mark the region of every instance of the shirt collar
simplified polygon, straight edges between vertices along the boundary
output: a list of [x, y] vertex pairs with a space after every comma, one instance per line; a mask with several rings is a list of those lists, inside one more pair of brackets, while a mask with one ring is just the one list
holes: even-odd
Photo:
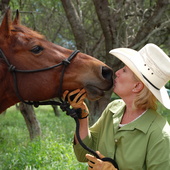
[[157, 115], [156, 113], [155, 115], [155, 111], [151, 109], [148, 109], [145, 114], [144, 114], [139, 118], [133, 122], [130, 123], [119, 129], [122, 130], [132, 130], [137, 129], [141, 131], [146, 134], [148, 132], [149, 128], [150, 127], [152, 123], [155, 119]]
[[109, 109], [112, 114], [113, 112], [113, 123], [114, 131], [117, 132], [118, 130], [119, 125], [121, 121], [124, 111], [125, 107], [125, 104], [123, 100], [122, 99], [118, 99], [118, 100], [113, 101], [115, 102], [110, 103], [110, 105]]
[[144, 133], [146, 134], [153, 121], [154, 121], [157, 116], [157, 115], [154, 110], [150, 109], [148, 109], [145, 114], [140, 117], [140, 118], [133, 122], [134, 123], [134, 127], [136, 127], [136, 129], [140, 130]]
[[[141, 131], [146, 134], [150, 126], [155, 119], [157, 115], [154, 110], [150, 109], [148, 109], [141, 117], [134, 121], [126, 125], [119, 129], [120, 130], [132, 130], [137, 129]], [[121, 99], [118, 100], [113, 102], [110, 108], [109, 109], [113, 114], [113, 122], [115, 130], [118, 130], [118, 127], [124, 112], [125, 106], [125, 104], [123, 100]]]

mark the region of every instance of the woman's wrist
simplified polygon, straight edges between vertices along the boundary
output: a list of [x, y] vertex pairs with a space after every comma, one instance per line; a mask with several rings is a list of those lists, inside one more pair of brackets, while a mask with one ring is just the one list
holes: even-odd
[[86, 119], [89, 115], [89, 111], [86, 109], [81, 109], [81, 115], [80, 113], [78, 118], [81, 119]]

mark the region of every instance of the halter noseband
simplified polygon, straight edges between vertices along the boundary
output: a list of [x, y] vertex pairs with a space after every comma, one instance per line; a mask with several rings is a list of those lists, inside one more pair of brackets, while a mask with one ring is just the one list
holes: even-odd
[[[30, 70], [22, 70], [16, 69], [16, 67], [14, 65], [10, 64], [8, 60], [2, 50], [0, 48], [0, 56], [5, 62], [8, 66], [8, 69], [13, 75], [15, 90], [15, 92], [17, 96], [20, 101], [26, 104], [33, 105], [36, 107], [38, 107], [40, 105], [62, 105], [60, 104], [64, 102], [63, 101], [61, 97], [63, 80], [64, 76], [64, 73], [66, 68], [70, 63], [73, 58], [80, 52], [79, 50], [75, 50], [67, 59], [65, 59], [59, 63], [55, 65], [40, 69]], [[25, 101], [21, 96], [19, 93], [19, 89], [18, 89], [16, 73], [18, 72], [21, 73], [32, 73], [46, 71], [60, 66], [63, 65], [62, 71], [61, 74], [59, 87], [58, 92], [59, 98], [61, 102], [51, 101], [46, 101], [42, 102], [36, 101]]]

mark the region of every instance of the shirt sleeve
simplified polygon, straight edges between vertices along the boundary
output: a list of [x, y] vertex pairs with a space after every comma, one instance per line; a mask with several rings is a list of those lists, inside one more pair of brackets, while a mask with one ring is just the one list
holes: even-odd
[[[89, 133], [87, 137], [83, 140], [82, 140], [84, 144], [95, 151], [96, 151], [97, 147], [97, 143], [98, 135], [99, 134], [101, 129], [104, 124], [105, 119], [105, 115], [106, 115], [109, 109], [108, 110], [108, 106], [103, 112], [101, 116], [98, 120], [93, 126], [89, 128]], [[75, 144], [77, 145], [73, 145], [73, 148], [78, 161], [82, 162], [86, 162], [88, 161], [85, 157], [86, 154], [89, 153], [89, 152], [84, 149], [80, 144]]]
[[[94, 151], [98, 150], [102, 151], [104, 147], [105, 152], [100, 152], [103, 154], [106, 156], [107, 156], [107, 152], [111, 146], [111, 148], [114, 148], [114, 146], [108, 144], [106, 149], [103, 144], [103, 143], [107, 143], [109, 142], [105, 140], [106, 138], [105, 134], [106, 134], [108, 138], [107, 138], [109, 141], [108, 132], [110, 128], [111, 132], [113, 129], [113, 115], [124, 107], [124, 102], [121, 100], [114, 100], [114, 101], [108, 104], [108, 105], [103, 112], [101, 116], [93, 126], [89, 128], [89, 133], [87, 137], [83, 140], [83, 143]], [[73, 145], [74, 151], [78, 161], [82, 162], [86, 162], [89, 161], [85, 158], [85, 154], [88, 153], [80, 144]], [[109, 135], [110, 136], [113, 138], [113, 132], [112, 135]], [[102, 139], [101, 135], [104, 136]], [[113, 150], [115, 149], [110, 149]], [[111, 140], [110, 142], [112, 142]]]

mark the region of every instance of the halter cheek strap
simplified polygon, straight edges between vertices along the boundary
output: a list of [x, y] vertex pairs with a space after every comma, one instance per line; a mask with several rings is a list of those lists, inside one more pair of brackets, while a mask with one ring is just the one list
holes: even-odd
[[52, 69], [60, 66], [63, 65], [63, 68], [61, 74], [59, 87], [58, 91], [58, 95], [61, 102], [63, 102], [61, 97], [63, 80], [64, 76], [64, 74], [66, 67], [70, 64], [72, 59], [80, 52], [79, 50], [75, 50], [67, 59], [65, 59], [59, 63], [55, 65], [40, 69], [30, 70], [24, 70], [16, 69], [16, 67], [10, 63], [6, 57], [1, 49], [0, 50], [0, 58], [2, 58], [4, 60], [8, 67], [8, 70], [12, 73], [14, 82], [15, 92], [19, 100], [26, 104], [33, 105], [36, 107], [38, 107], [40, 105], [58, 105], [62, 104], [60, 102], [52, 101], [46, 101], [42, 102], [36, 101], [25, 101], [21, 96], [19, 92], [17, 81], [17, 78], [16, 73], [32, 73], [45, 71], [50, 70]]

